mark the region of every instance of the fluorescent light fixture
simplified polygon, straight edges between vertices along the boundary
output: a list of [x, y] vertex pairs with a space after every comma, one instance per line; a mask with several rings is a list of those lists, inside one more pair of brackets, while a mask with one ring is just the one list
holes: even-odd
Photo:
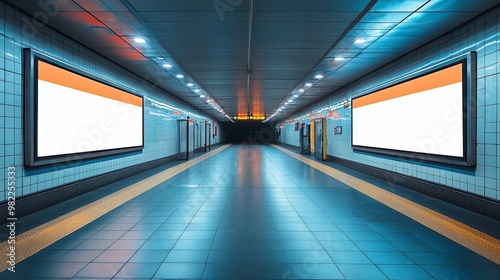
[[162, 65], [163, 67], [168, 69], [173, 67], [172, 66], [172, 65], [168, 63], [166, 63]]
[[305, 86], [308, 87], [312, 87], [312, 83], [306, 83]]
[[184, 77], [184, 75], [180, 74], [178, 74], [175, 76], [179, 79], [185, 78]]
[[343, 57], [335, 57], [334, 60], [338, 61], [342, 61], [346, 59]]
[[316, 74], [314, 78], [319, 80], [324, 78], [325, 77], [321, 74], [317, 74], [317, 76]]
[[135, 39], [134, 37], [134, 41], [137, 43], [142, 43], [140, 44], [146, 43], [145, 39], [144, 39], [140, 37], [136, 37]]
[[207, 97], [203, 94], [199, 96], [201, 97], [199, 98], [203, 98]]
[[366, 41], [366, 40], [362, 38], [359, 38], [355, 40], [354, 43], [359, 44], [365, 43]]
[[194, 91], [195, 93], [199, 93], [200, 91], [200, 89], [195, 89]]
[[190, 87], [194, 86], [194, 84], [192, 83], [187, 83], [187, 86]]
[[301, 93], [304, 93], [305, 91], [305, 90], [301, 88], [302, 89], [297, 90]]

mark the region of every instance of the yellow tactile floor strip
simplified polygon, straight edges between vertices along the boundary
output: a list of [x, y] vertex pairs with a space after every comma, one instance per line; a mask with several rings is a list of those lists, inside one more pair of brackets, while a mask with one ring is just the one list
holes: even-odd
[[[130, 200], [136, 197], [189, 168], [229, 147], [231, 145], [225, 145], [219, 148], [201, 156], [168, 169], [131, 185], [75, 210], [44, 224], [16, 236], [15, 250], [16, 258], [16, 264], [66, 236], [72, 233], [105, 214]], [[0, 252], [9, 252], [10, 245], [5, 241], [0, 244]], [[5, 270], [10, 266], [4, 261], [0, 263], [0, 272]]]
[[500, 265], [500, 240], [444, 215], [380, 188], [374, 185], [330, 167], [315, 161], [296, 154], [279, 146], [273, 145], [273, 147], [334, 178], [368, 196], [405, 215], [412, 219], [450, 239], [471, 250]]

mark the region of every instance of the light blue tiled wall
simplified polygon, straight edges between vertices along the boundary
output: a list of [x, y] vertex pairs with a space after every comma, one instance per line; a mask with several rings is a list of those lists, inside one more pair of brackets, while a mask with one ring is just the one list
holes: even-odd
[[[477, 51], [477, 143], [477, 167], [472, 171], [465, 171], [461, 169], [407, 160], [399, 160], [386, 156], [382, 156], [353, 152], [351, 145], [351, 128], [350, 108], [335, 110], [341, 116], [328, 119], [328, 136], [327, 151], [329, 155], [357, 162], [442, 184], [490, 198], [500, 200], [500, 52], [500, 8], [489, 11], [474, 20], [430, 42], [354, 83], [340, 91], [332, 93], [328, 99], [321, 103], [315, 104], [297, 115], [302, 115], [327, 106], [331, 106], [347, 99], [370, 92], [379, 85], [426, 66], [435, 64], [441, 60], [473, 51]], [[334, 126], [343, 126], [343, 135], [333, 135]], [[281, 138], [282, 142], [288, 143], [290, 135], [286, 133], [286, 138]], [[294, 124], [288, 124], [287, 129], [292, 128]]]
[[[141, 153], [125, 154], [89, 160], [78, 163], [56, 166], [51, 166], [27, 170], [23, 167], [23, 154], [22, 61], [22, 49], [28, 47], [50, 55], [68, 64], [141, 93], [146, 98], [152, 98], [158, 101], [189, 111], [190, 107], [170, 97], [164, 92], [145, 87], [142, 79], [102, 57], [84, 46], [47, 27], [41, 26], [35, 30], [23, 31], [23, 14], [0, 1], [0, 181], [2, 188], [0, 192], [0, 202], [6, 199], [7, 179], [7, 167], [15, 167], [16, 173], [17, 197], [40, 191], [141, 163], [169, 156], [178, 153], [178, 139], [177, 120], [167, 116], [157, 109], [146, 106], [144, 120], [144, 149]], [[217, 136], [212, 143], [220, 141]]]
[[279, 141], [287, 144], [299, 147], [299, 131], [295, 131], [295, 123], [290, 123], [283, 126], [285, 127], [281, 129], [281, 133]]

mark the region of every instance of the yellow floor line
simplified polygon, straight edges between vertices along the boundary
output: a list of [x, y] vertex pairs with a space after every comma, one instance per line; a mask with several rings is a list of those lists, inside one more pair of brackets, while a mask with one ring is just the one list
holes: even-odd
[[412, 219], [450, 239], [471, 250], [500, 265], [500, 240], [444, 215], [392, 193], [355, 177], [342, 172], [338, 170], [302, 156], [278, 146], [272, 145], [275, 148], [334, 178], [364, 194], [407, 216]]
[[[84, 206], [30, 230], [15, 237], [15, 248], [16, 264], [29, 257], [64, 237], [72, 233], [119, 206], [149, 190], [187, 169], [216, 154], [231, 146], [225, 145], [219, 148], [201, 156], [173, 167], [149, 177]], [[7, 240], [0, 244], [0, 252], [7, 254], [10, 250], [10, 245]], [[0, 263], [0, 272], [5, 270], [11, 266], [4, 261]]]

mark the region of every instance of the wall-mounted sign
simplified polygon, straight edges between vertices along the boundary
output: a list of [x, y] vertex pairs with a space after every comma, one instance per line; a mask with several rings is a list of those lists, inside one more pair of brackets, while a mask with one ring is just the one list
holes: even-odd
[[334, 127], [334, 135], [341, 135], [342, 133], [342, 126], [338, 126]]

